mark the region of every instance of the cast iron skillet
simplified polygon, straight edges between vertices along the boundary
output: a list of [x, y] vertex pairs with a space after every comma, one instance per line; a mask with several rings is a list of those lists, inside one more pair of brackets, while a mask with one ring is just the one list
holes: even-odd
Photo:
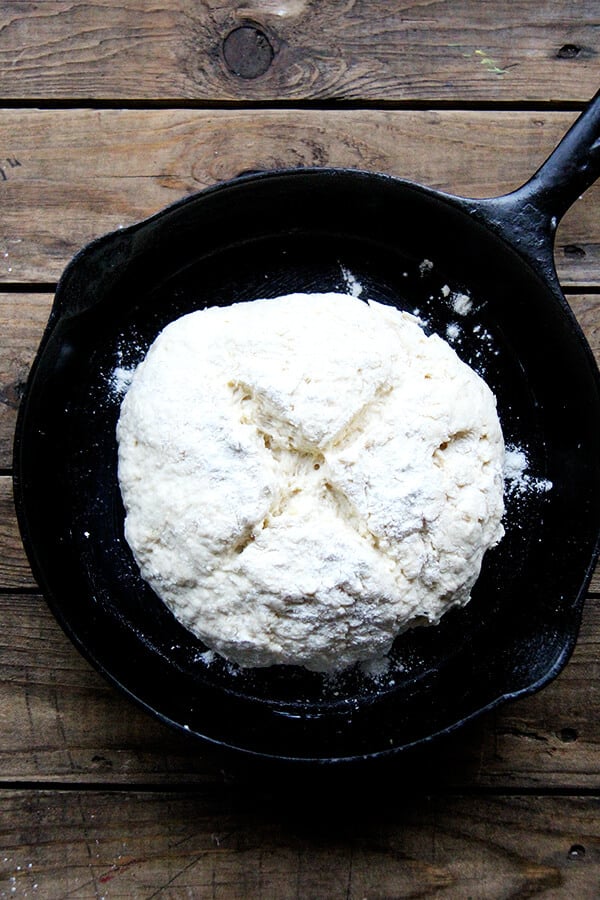
[[[560, 217], [600, 172], [600, 99], [598, 95], [540, 170], [519, 190], [501, 198], [476, 200], [453, 197], [392, 177], [350, 170], [308, 169], [255, 174], [205, 190], [134, 226], [99, 239], [78, 253], [63, 275], [20, 410], [15, 446], [15, 495], [20, 526], [33, 571], [55, 615], [79, 649], [115, 684], [162, 720], [212, 744], [262, 758], [327, 763], [388, 756], [447, 732], [501, 701], [537, 690], [561, 670], [576, 640], [583, 598], [597, 554], [600, 522], [600, 399], [597, 366], [559, 287], [553, 264], [553, 237]], [[530, 487], [508, 497], [505, 539], [487, 556], [470, 605], [447, 615], [438, 628], [418, 629], [397, 639], [389, 669], [377, 676], [354, 670], [334, 680], [287, 666], [243, 672], [205, 655], [205, 647], [181, 626], [141, 580], [123, 536], [123, 514], [116, 474], [115, 426], [119, 411], [117, 368], [134, 366], [166, 323], [194, 309], [301, 291], [343, 290], [359, 282], [365, 296], [412, 311], [418, 309], [429, 330], [451, 337], [460, 356], [482, 372], [495, 392], [507, 443], [528, 454]], [[446, 287], [470, 295], [472, 310], [460, 316]]]

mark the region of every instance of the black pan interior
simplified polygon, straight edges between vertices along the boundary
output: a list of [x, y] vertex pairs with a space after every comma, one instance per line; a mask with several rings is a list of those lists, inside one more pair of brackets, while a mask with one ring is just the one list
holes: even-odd
[[[596, 544], [600, 517], [598, 384], [595, 367], [565, 302], [507, 244], [473, 220], [461, 203], [385, 176], [320, 170], [247, 177], [196, 196], [129, 230], [101, 239], [78, 255], [61, 280], [52, 318], [30, 379], [19, 422], [15, 458], [18, 514], [33, 569], [56, 615], [81, 650], [113, 681], [162, 719], [216, 743], [267, 756], [323, 761], [386, 754], [426, 740], [508, 696], [537, 688], [562, 667], [575, 641], [583, 592]], [[179, 624], [141, 580], [123, 536], [123, 511], [117, 482], [115, 428], [121, 400], [114, 379], [115, 369], [135, 366], [159, 331], [171, 320], [194, 309], [290, 293], [350, 289], [359, 283], [363, 296], [420, 314], [426, 329], [450, 340], [460, 356], [482, 374], [495, 392], [507, 444], [526, 451], [535, 486], [507, 497], [506, 537], [487, 557], [470, 605], [448, 614], [437, 628], [418, 629], [397, 638], [388, 670], [375, 675], [356, 669], [334, 679], [289, 667], [244, 671], [203, 655], [206, 648]], [[469, 294], [473, 308], [465, 315], [457, 314], [447, 290]]]

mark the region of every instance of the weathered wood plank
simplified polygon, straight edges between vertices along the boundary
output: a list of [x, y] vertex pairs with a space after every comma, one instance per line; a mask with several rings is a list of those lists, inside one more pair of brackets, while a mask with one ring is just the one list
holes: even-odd
[[[91, 238], [144, 217], [181, 197], [246, 170], [317, 165], [352, 167], [386, 172], [459, 194], [486, 196], [507, 192], [525, 181], [543, 161], [576, 117], [574, 113], [470, 112], [255, 110], [206, 112], [202, 111], [30, 110], [18, 109], [0, 111], [0, 195], [2, 206], [0, 233], [0, 282], [55, 281], [72, 255]], [[600, 284], [600, 186], [595, 187], [568, 213], [559, 229], [556, 254], [559, 275], [565, 284]]]
[[16, 519], [13, 501], [12, 480], [9, 476], [0, 476], [0, 588], [9, 590], [36, 587], [22, 543]]
[[7, 468], [11, 465], [13, 440], [17, 411], [29, 370], [46, 324], [52, 301], [52, 294], [0, 294], [0, 468]]
[[[119, 0], [18, 2], [5, 0], [0, 5], [0, 80], [3, 97], [28, 98], [190, 99], [203, 101], [336, 100], [519, 101], [586, 100], [594, 93], [600, 81], [600, 38], [596, 7], [587, 0], [572, 0], [566, 5], [549, 0], [499, 0], [493, 3], [471, 0], [389, 3], [378, 0], [337, 0], [316, 4], [306, 0], [261, 0], [240, 4], [165, 0], [153, 4]], [[225, 43], [230, 33], [239, 27], [248, 29]]]
[[[221, 767], [231, 772], [231, 761], [218, 754], [203, 751], [136, 708], [110, 685], [83, 659], [62, 632], [41, 597], [34, 595], [1, 595], [0, 600], [0, 726], [0, 782], [134, 784], [214, 783]], [[600, 601], [588, 599], [579, 640], [572, 659], [558, 678], [538, 694], [506, 705], [433, 747], [421, 750], [395, 767], [394, 777], [428, 789], [494, 788], [511, 790], [542, 787], [595, 788], [600, 777]]]
[[0, 742], [0, 779], [4, 782], [18, 780], [104, 781], [124, 783], [149, 780], [156, 785], [182, 776], [187, 780], [212, 781], [217, 770], [204, 761], [200, 752], [173, 732], [136, 708], [108, 684], [77, 651], [65, 635], [41, 597], [23, 594], [14, 596], [0, 596], [4, 636], [0, 638], [0, 719], [2, 734]]
[[567, 299], [576, 317], [593, 352], [599, 367], [600, 365], [600, 295], [595, 294], [591, 295], [569, 295]]
[[204, 794], [4, 791], [0, 835], [4, 847], [0, 878], [3, 896], [40, 896], [47, 900], [67, 897], [88, 898], [210, 897], [219, 900], [326, 898], [349, 900], [376, 897], [504, 898], [542, 896], [588, 900], [597, 897], [600, 872], [600, 821], [597, 797], [532, 797], [407, 796], [392, 783], [369, 800], [357, 799], [355, 786], [333, 802], [329, 793], [309, 792], [302, 804], [287, 792], [273, 805], [257, 790], [252, 794], [223, 790], [217, 798]]

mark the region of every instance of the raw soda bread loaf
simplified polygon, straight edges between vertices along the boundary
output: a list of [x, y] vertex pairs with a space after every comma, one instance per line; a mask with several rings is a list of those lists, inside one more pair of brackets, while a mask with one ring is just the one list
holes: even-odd
[[297, 294], [193, 312], [168, 325], [151, 346], [123, 401], [118, 428], [120, 485], [126, 511], [125, 534], [142, 574], [175, 616], [209, 647], [242, 666], [297, 664], [318, 671], [333, 671], [386, 654], [397, 634], [416, 624], [437, 623], [446, 609], [467, 603], [486, 550], [502, 538], [504, 445], [493, 394], [482, 379], [438, 336], [426, 336], [415, 317], [390, 307], [340, 294]]

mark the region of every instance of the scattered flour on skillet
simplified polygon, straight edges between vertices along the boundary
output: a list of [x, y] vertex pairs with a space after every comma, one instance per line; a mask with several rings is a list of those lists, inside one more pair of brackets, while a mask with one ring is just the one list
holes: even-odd
[[118, 397], [122, 397], [130, 387], [135, 369], [118, 366], [113, 371], [111, 374], [110, 385], [113, 394]]
[[354, 297], [360, 297], [364, 290], [363, 286], [356, 276], [345, 266], [341, 266], [341, 272], [346, 290], [347, 294]]
[[438, 335], [427, 337], [413, 315], [344, 294], [298, 294], [198, 311], [176, 320], [162, 331], [137, 369], [122, 403], [118, 428], [120, 484], [126, 512], [125, 534], [143, 576], [183, 624], [200, 637], [207, 647], [243, 667], [293, 663], [327, 673], [383, 657], [399, 632], [419, 624], [436, 623], [449, 608], [467, 603], [486, 550], [502, 538], [504, 443], [492, 392]]
[[116, 356], [116, 365], [108, 375], [109, 397], [114, 400], [122, 400], [130, 386], [136, 367], [146, 354], [141, 342], [129, 339], [126, 343], [123, 338], [123, 345], [117, 347]]
[[529, 470], [530, 464], [528, 456], [525, 450], [519, 447], [510, 445], [506, 447], [505, 456], [504, 473], [506, 494], [508, 498], [517, 497], [532, 493], [541, 494], [550, 491], [553, 486], [552, 481], [534, 476]]

